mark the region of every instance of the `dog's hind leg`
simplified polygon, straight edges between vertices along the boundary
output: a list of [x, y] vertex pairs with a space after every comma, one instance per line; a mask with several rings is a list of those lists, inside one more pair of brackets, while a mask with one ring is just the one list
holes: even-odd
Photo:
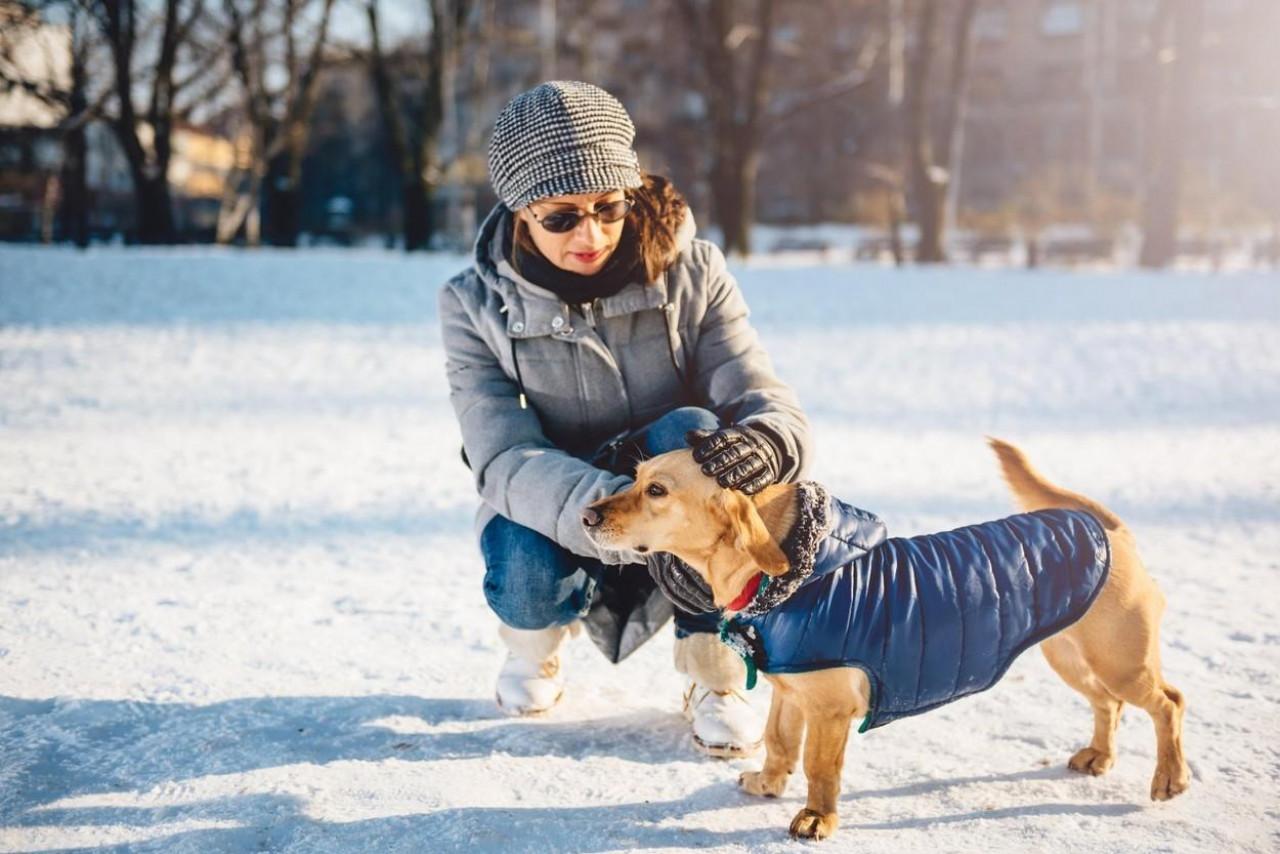
[[1152, 800], [1167, 800], [1187, 790], [1191, 773], [1184, 758], [1181, 735], [1186, 702], [1182, 693], [1163, 680], [1159, 650], [1159, 628], [1165, 600], [1142, 570], [1126, 539], [1113, 537], [1114, 554], [1112, 576], [1099, 599], [1082, 620], [1051, 641], [1064, 637], [1075, 641], [1095, 677], [1113, 697], [1147, 711], [1153, 721], [1157, 744], [1157, 764], [1150, 790]]
[[1185, 704], [1182, 693], [1164, 681], [1161, 672], [1158, 644], [1158, 625], [1162, 602], [1160, 598], [1148, 596], [1141, 600], [1142, 607], [1129, 608], [1122, 619], [1116, 619], [1114, 612], [1091, 612], [1081, 622], [1047, 642], [1044, 647], [1062, 640], [1079, 647], [1093, 677], [1112, 697], [1145, 710], [1153, 720], [1157, 744], [1157, 764], [1150, 790], [1152, 800], [1167, 800], [1188, 789], [1190, 774], [1184, 757], [1181, 738]]
[[1123, 705], [1122, 701], [1109, 691], [1093, 672], [1076, 645], [1069, 637], [1060, 634], [1041, 644], [1041, 649], [1052, 668], [1072, 687], [1084, 695], [1091, 705], [1094, 715], [1094, 730], [1090, 744], [1076, 752], [1067, 763], [1071, 770], [1096, 776], [1106, 773], [1113, 765], [1116, 753], [1115, 735]]
[[1151, 717], [1154, 725], [1157, 743], [1157, 765], [1151, 784], [1150, 795], [1153, 800], [1169, 800], [1189, 788], [1190, 772], [1183, 753], [1181, 735], [1186, 702], [1181, 692], [1164, 681], [1156, 664], [1144, 669], [1134, 677], [1117, 679], [1103, 675], [1109, 689], [1131, 704], [1144, 709]]
[[787, 699], [785, 690], [775, 684], [764, 736], [766, 756], [763, 768], [759, 771], [744, 772], [739, 779], [739, 784], [750, 794], [767, 797], [777, 797], [782, 794], [797, 763], [805, 727], [803, 713], [800, 707]]
[[1156, 727], [1158, 750], [1157, 768], [1152, 781], [1151, 794], [1152, 800], [1168, 800], [1189, 789], [1190, 769], [1186, 762], [1182, 746], [1182, 727], [1186, 704], [1183, 693], [1163, 680], [1157, 693], [1156, 712], [1149, 709]]

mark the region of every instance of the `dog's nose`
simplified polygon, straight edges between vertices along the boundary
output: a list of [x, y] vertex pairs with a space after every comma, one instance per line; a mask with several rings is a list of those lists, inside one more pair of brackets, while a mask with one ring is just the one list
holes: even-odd
[[593, 507], [587, 507], [582, 512], [582, 522], [584, 526], [590, 528], [598, 526], [603, 520], [603, 516], [598, 510]]

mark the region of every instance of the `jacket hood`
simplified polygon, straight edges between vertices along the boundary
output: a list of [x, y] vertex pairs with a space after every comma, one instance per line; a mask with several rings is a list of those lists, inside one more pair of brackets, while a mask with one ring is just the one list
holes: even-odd
[[[529, 281], [516, 272], [509, 260], [513, 230], [513, 212], [500, 202], [488, 214], [481, 226], [473, 248], [473, 267], [483, 282], [497, 292], [508, 309], [508, 332], [514, 337], [528, 337], [538, 334], [548, 334], [550, 330], [536, 331], [540, 312], [529, 303], [550, 302], [552, 314], [558, 315], [561, 300], [554, 293]], [[641, 309], [656, 307], [666, 300], [666, 290], [659, 280], [650, 287], [638, 282], [626, 285], [618, 294], [601, 300], [604, 315], [624, 314]], [[684, 214], [676, 231], [673, 250], [668, 259], [668, 267], [681, 253], [689, 251], [696, 233], [696, 224], [692, 212], [685, 206]], [[532, 311], [533, 317], [517, 317], [527, 310]]]

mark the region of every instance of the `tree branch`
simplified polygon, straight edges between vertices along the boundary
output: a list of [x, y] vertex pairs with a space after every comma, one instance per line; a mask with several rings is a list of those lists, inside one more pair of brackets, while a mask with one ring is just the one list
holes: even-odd
[[747, 93], [746, 115], [744, 124], [748, 134], [754, 136], [758, 126], [758, 119], [763, 109], [772, 62], [773, 16], [774, 0], [758, 0], [756, 34], [756, 43], [749, 69], [749, 79]]

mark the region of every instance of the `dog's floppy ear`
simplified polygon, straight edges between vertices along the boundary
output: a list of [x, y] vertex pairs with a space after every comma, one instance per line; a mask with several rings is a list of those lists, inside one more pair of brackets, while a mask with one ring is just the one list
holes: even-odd
[[721, 492], [720, 497], [734, 536], [734, 548], [742, 552], [768, 576], [780, 576], [789, 570], [789, 561], [769, 532], [750, 498], [737, 491], [725, 489]]

